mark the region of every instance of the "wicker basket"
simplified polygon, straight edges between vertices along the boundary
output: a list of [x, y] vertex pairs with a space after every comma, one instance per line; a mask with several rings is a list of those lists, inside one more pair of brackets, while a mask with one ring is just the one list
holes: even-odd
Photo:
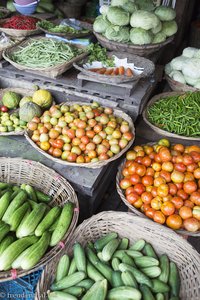
[[2, 19], [4, 20], [0, 20], [0, 28], [0, 32], [3, 32], [8, 35], [14, 37], [18, 38], [19, 37], [25, 37], [38, 34], [41, 33], [41, 30], [37, 29], [33, 30], [25, 30], [15, 29], [5, 28], [1, 27], [1, 25], [6, 21], [9, 19]]
[[[49, 168], [38, 162], [23, 159], [19, 158], [0, 158], [0, 181], [11, 183], [19, 185], [23, 183], [31, 185], [47, 194], [50, 194], [53, 198], [50, 205], [54, 206], [57, 205], [62, 206], [70, 200], [75, 206], [74, 215], [69, 229], [63, 239], [63, 243], [66, 244], [71, 234], [74, 230], [76, 226], [78, 220], [79, 210], [79, 206], [77, 197], [73, 189], [69, 183], [62, 177], [53, 170]], [[17, 270], [17, 277], [21, 277], [31, 273], [41, 268], [45, 265], [63, 249], [59, 244], [48, 251], [38, 264], [30, 270]], [[0, 282], [8, 280], [13, 279], [13, 274], [12, 269], [8, 271], [0, 272]]]
[[[122, 178], [123, 178], [122, 173], [123, 168], [126, 160], [122, 160], [124, 161], [119, 165], [118, 170], [118, 172], [116, 178], [116, 183], [117, 191], [121, 199], [133, 214], [146, 219], [150, 220], [150, 222], [154, 223], [156, 223], [144, 215], [140, 210], [136, 208], [128, 202], [123, 191], [120, 187], [119, 183]], [[176, 232], [181, 234], [181, 235], [199, 237], [200, 235], [200, 231], [194, 232], [190, 232], [186, 230], [176, 230]], [[165, 228], [167, 227], [163, 225], [159, 225], [161, 227], [165, 227]]]
[[7, 18], [8, 18], [11, 13], [11, 11], [4, 7], [0, 7], [0, 13], [4, 13], [4, 16], [0, 18], [0, 20]]
[[127, 58], [129, 63], [133, 63], [137, 67], [143, 68], [143, 72], [142, 73], [138, 75], [136, 74], [130, 77], [126, 76], [119, 76], [121, 75], [116, 76], [102, 75], [95, 72], [92, 72], [88, 70], [83, 67], [83, 63], [87, 63], [87, 57], [84, 62], [78, 63], [74, 63], [74, 67], [80, 71], [87, 76], [95, 78], [99, 80], [99, 82], [112, 83], [120, 83], [139, 80], [139, 79], [144, 78], [149, 76], [154, 72], [155, 68], [155, 66], [153, 62], [145, 58], [137, 56], [138, 55], [132, 55], [125, 53], [111, 52], [107, 54], [109, 55], [107, 56], [111, 57], [114, 55], [120, 59]]
[[128, 44], [116, 42], [109, 40], [100, 34], [97, 33], [93, 31], [94, 34], [101, 45], [106, 48], [112, 51], [123, 52], [145, 57], [149, 57], [150, 55], [154, 54], [160, 50], [162, 48], [173, 41], [174, 37], [173, 36], [169, 38], [164, 42], [157, 44], [149, 44], [141, 46], [138, 45]]
[[185, 84], [183, 84], [179, 82], [174, 80], [167, 75], [165, 75], [165, 78], [169, 85], [172, 90], [178, 92], [184, 92], [193, 91], [191, 92], [199, 91], [199, 89], [193, 87]]
[[[31, 71], [32, 71], [41, 75], [52, 78], [55, 78], [63, 73], [73, 67], [73, 63], [80, 60], [84, 58], [89, 54], [85, 51], [81, 54], [75, 57], [70, 60], [58, 65], [46, 68], [32, 68], [22, 65], [19, 64], [11, 60], [10, 55], [12, 54], [21, 47], [25, 46], [32, 40], [31, 38], [22, 42], [18, 45], [10, 48], [4, 51], [3, 52], [3, 56], [5, 60], [6, 60], [15, 67], [20, 70]], [[40, 36], [41, 37], [36, 37], [33, 39], [39, 39], [48, 40], [49, 38], [42, 37]], [[77, 46], [72, 46], [75, 47]]]
[[[129, 238], [131, 244], [132, 243], [139, 239], [143, 239], [152, 244], [156, 251], [160, 255], [166, 253], [170, 259], [176, 263], [179, 269], [181, 280], [181, 287], [180, 300], [186, 300], [190, 299], [195, 300], [199, 300], [200, 290], [200, 278], [199, 274], [200, 264], [200, 256], [194, 248], [181, 237], [169, 229], [164, 227], [161, 228], [158, 224], [152, 223], [143, 218], [140, 218], [129, 213], [108, 211], [100, 213], [83, 222], [75, 231], [71, 240], [65, 251], [70, 255], [72, 254], [73, 243], [78, 242], [85, 246], [87, 242], [94, 241], [103, 235], [107, 234], [109, 232], [117, 232], [120, 237], [125, 237]], [[35, 299], [39, 300], [43, 300], [47, 299], [47, 293], [55, 277], [55, 273], [58, 261], [54, 260], [46, 266], [38, 283]]]
[[24, 40], [24, 38], [20, 38], [16, 39], [12, 39], [13, 43], [12, 41], [12, 44], [9, 45], [4, 48], [5, 49], [0, 50], [0, 61], [3, 57], [3, 51], [5, 51], [5, 50], [17, 45], [17, 44], [21, 43], [22, 40]]
[[[31, 131], [28, 131], [24, 133], [26, 138], [33, 147], [42, 154], [46, 156], [48, 158], [54, 161], [63, 165], [89, 168], [93, 169], [100, 168], [117, 159], [123, 155], [131, 146], [134, 140], [134, 138], [130, 141], [126, 147], [117, 154], [107, 160], [100, 161], [96, 162], [84, 163], [78, 163], [68, 162], [59, 158], [56, 158], [44, 151], [31, 139], [32, 133]], [[134, 125], [131, 118], [125, 113], [122, 111], [118, 109], [113, 109], [114, 115], [122, 118], [129, 123], [129, 125], [134, 136], [135, 136], [135, 130]], [[81, 105], [88, 105], [88, 103], [80, 102], [66, 102], [64, 103], [59, 104], [61, 105], [63, 104], [72, 105], [76, 104]]]
[[155, 96], [149, 101], [142, 115], [143, 115], [144, 122], [155, 131], [155, 132], [164, 137], [174, 138], [179, 139], [191, 141], [199, 141], [200, 143], [200, 137], [188, 137], [184, 136], [169, 132], [158, 127], [152, 124], [148, 119], [148, 108], [156, 102], [163, 98], [170, 96], [182, 95], [186, 92], [165, 92], [167, 93], [162, 93]]

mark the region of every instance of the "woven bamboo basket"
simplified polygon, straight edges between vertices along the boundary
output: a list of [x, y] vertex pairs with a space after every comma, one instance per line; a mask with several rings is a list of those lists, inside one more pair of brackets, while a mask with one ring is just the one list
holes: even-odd
[[[25, 136], [28, 141], [35, 149], [48, 158], [54, 161], [63, 165], [89, 168], [93, 169], [100, 168], [117, 159], [123, 155], [131, 146], [134, 140], [134, 137], [128, 144], [128, 145], [117, 154], [107, 160], [100, 161], [96, 162], [84, 163], [78, 163], [68, 162], [59, 158], [56, 158], [52, 156], [43, 150], [31, 139], [32, 134], [33, 133], [29, 130], [25, 132]], [[132, 120], [127, 114], [122, 111], [118, 109], [113, 109], [113, 112], [115, 116], [123, 118], [124, 120], [128, 122], [131, 130], [135, 138], [135, 130], [134, 125]], [[76, 104], [81, 105], [88, 105], [88, 103], [82, 102], [66, 102], [64, 103], [59, 104], [61, 105], [63, 104], [72, 105]]]
[[191, 141], [200, 141], [200, 137], [190, 137], [184, 136], [169, 132], [160, 128], [153, 124], [148, 120], [148, 108], [156, 102], [166, 97], [171, 96], [181, 95], [185, 93], [186, 92], [165, 92], [167, 93], [162, 93], [155, 96], [149, 101], [145, 109], [142, 114], [143, 116], [144, 122], [150, 127], [157, 133], [164, 137], [174, 138], [179, 139]]
[[[22, 47], [27, 45], [32, 39], [31, 38], [22, 42], [18, 45], [10, 48], [4, 51], [3, 52], [3, 56], [5, 60], [6, 60], [16, 68], [20, 70], [31, 71], [47, 77], [54, 78], [62, 74], [66, 71], [73, 67], [73, 63], [82, 59], [86, 57], [88, 54], [86, 51], [75, 57], [70, 60], [58, 65], [46, 68], [33, 68], [22, 65], [15, 62], [10, 58], [10, 55], [14, 53], [14, 52]], [[40, 37], [34, 37], [34, 39], [40, 39], [47, 40], [50, 38], [47, 38], [39, 36]], [[81, 48], [82, 47], [74, 46], [73, 47]]]
[[41, 33], [41, 30], [37, 29], [31, 30], [25, 30], [15, 29], [5, 28], [1, 27], [1, 25], [6, 21], [9, 19], [2, 19], [4, 20], [0, 20], [0, 28], [0, 32], [3, 32], [8, 35], [14, 37], [18, 38], [19, 37], [27, 37], [33, 35], [35, 35]]
[[173, 41], [174, 37], [175, 36], [170, 37], [164, 42], [157, 44], [149, 44], [140, 46], [140, 45], [127, 44], [123, 43], [116, 42], [109, 40], [105, 37], [104, 36], [93, 31], [93, 32], [96, 37], [98, 41], [101, 45], [109, 50], [114, 51], [120, 52], [124, 52], [136, 55], [145, 57], [149, 57], [150, 55], [154, 54], [164, 47], [165, 46]]
[[[117, 232], [120, 237], [127, 237], [130, 241], [131, 244], [139, 239], [143, 239], [151, 244], [159, 255], [166, 253], [171, 261], [172, 260], [177, 264], [181, 278], [181, 285], [180, 300], [199, 300], [200, 290], [200, 277], [199, 273], [200, 265], [200, 256], [194, 248], [181, 237], [169, 229], [150, 222], [146, 219], [135, 216], [130, 213], [109, 211], [100, 213], [83, 222], [75, 231], [68, 245], [62, 254], [67, 253], [70, 255], [72, 254], [72, 248], [75, 242], [80, 242], [84, 247], [88, 241], [93, 241], [110, 232]], [[35, 298], [35, 300], [43, 300], [47, 299], [47, 294], [55, 277], [55, 273], [59, 257], [58, 259], [52, 261], [46, 266], [38, 283]]]
[[9, 16], [11, 13], [11, 11], [4, 7], [0, 7], [0, 13], [3, 13], [4, 14], [3, 17], [0, 18], [0, 20], [4, 19], [8, 17], [9, 17]]
[[[118, 168], [118, 172], [116, 178], [116, 183], [117, 191], [121, 199], [133, 214], [146, 219], [150, 220], [150, 222], [154, 223], [156, 223], [144, 215], [140, 210], [136, 208], [128, 202], [123, 191], [120, 187], [119, 183], [120, 181], [123, 177], [122, 172], [125, 162], [125, 160], [123, 160], [121, 164], [120, 164]], [[186, 230], [182, 230], [176, 230], [176, 232], [181, 234], [181, 235], [199, 237], [200, 235], [200, 231], [194, 232], [190, 232]], [[163, 225], [159, 225], [161, 227], [165, 227], [165, 228], [167, 227]]]
[[16, 39], [12, 39], [12, 44], [11, 44], [0, 50], [0, 61], [3, 57], [3, 51], [10, 48], [11, 47], [15, 45], [15, 46], [21, 42], [24, 38], [20, 38]]
[[[2, 157], [0, 160], [0, 181], [21, 185], [22, 183], [29, 184], [47, 194], [51, 195], [53, 199], [50, 203], [52, 207], [56, 205], [62, 206], [70, 200], [75, 206], [73, 218], [70, 227], [68, 231], [65, 235], [62, 242], [66, 244], [70, 236], [73, 232], [76, 226], [78, 220], [79, 212], [79, 206], [77, 197], [72, 187], [67, 180], [62, 177], [57, 173], [53, 170], [38, 162], [33, 161], [29, 160], [25, 160], [20, 158], [6, 158]], [[21, 277], [31, 273], [41, 268], [57, 255], [59, 254], [62, 249], [61, 245], [58, 244], [47, 252], [37, 265], [30, 270], [17, 270], [17, 277]], [[12, 270], [0, 272], [0, 282], [12, 279]]]
[[193, 91], [191, 92], [199, 91], [199, 89], [193, 87], [185, 84], [183, 84], [179, 82], [174, 80], [167, 75], [165, 75], [165, 78], [169, 85], [172, 90], [178, 92], [184, 92]]
[[139, 79], [144, 78], [149, 76], [154, 72], [155, 68], [155, 66], [153, 62], [145, 58], [137, 56], [138, 55], [132, 55], [125, 53], [112, 52], [108, 53], [108, 56], [111, 57], [114, 55], [119, 58], [121, 59], [126, 58], [128, 59], [128, 63], [134, 63], [135, 66], [144, 70], [141, 74], [134, 74], [132, 77], [116, 75], [118, 76], [104, 75], [103, 73], [102, 75], [95, 72], [92, 72], [88, 70], [83, 67], [83, 64], [87, 62], [87, 57], [84, 62], [78, 63], [74, 63], [74, 67], [80, 71], [84, 74], [90, 77], [93, 77], [99, 80], [99, 82], [114, 83], [120, 83], [139, 80]]

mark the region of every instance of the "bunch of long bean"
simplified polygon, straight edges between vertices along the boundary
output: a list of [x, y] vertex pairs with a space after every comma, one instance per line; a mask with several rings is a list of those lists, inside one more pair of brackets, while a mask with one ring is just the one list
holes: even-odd
[[25, 46], [20, 47], [10, 55], [10, 59], [17, 63], [34, 69], [35, 68], [39, 69], [46, 68], [58, 65], [70, 60], [74, 57], [78, 55], [83, 52], [83, 51], [63, 42], [52, 39], [31, 39], [29, 43]]
[[157, 101], [152, 105], [148, 109], [148, 118], [150, 122], [160, 128], [169, 132], [185, 136], [192, 137], [196, 136], [196, 137], [200, 136], [200, 92], [190, 92], [183, 95], [171, 96], [161, 99]]

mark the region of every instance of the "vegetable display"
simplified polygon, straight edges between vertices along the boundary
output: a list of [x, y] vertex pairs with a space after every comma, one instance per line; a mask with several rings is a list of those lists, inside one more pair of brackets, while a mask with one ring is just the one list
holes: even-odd
[[95, 44], [91, 43], [87, 48], [89, 52], [88, 60], [88, 63], [91, 63], [95, 61], [99, 61], [103, 63], [106, 67], [114, 67], [114, 58], [110, 57], [108, 57], [106, 48], [101, 47], [98, 43]]
[[134, 137], [129, 123], [121, 118], [116, 117], [113, 113], [113, 109], [108, 107], [106, 108], [102, 107], [97, 103], [95, 102], [91, 105], [83, 105], [75, 104], [71, 105], [63, 104], [60, 106], [56, 105], [52, 106], [49, 110], [45, 111], [41, 118], [34, 118], [28, 125], [28, 129], [31, 130], [31, 139], [43, 150], [53, 156], [69, 162], [83, 163], [96, 162], [103, 160], [107, 160], [124, 149]]
[[41, 69], [48, 68], [62, 64], [83, 53], [83, 50], [72, 46], [66, 43], [52, 39], [39, 39], [30, 39], [29, 43], [25, 46], [18, 47], [18, 49], [8, 56], [13, 61], [21, 65], [31, 68]]
[[199, 120], [200, 110], [200, 92], [189, 92], [181, 95], [170, 96], [162, 98], [153, 104], [148, 107], [147, 112], [147, 116], [149, 121], [156, 126], [166, 131], [184, 136], [191, 137], [200, 137], [200, 124]]
[[95, 21], [93, 27], [94, 31], [105, 36], [109, 40], [122, 43], [128, 43], [136, 45], [155, 44], [163, 42], [169, 37], [173, 35], [177, 32], [177, 24], [175, 20], [176, 14], [175, 10], [169, 7], [163, 6], [154, 7], [153, 1], [135, 1], [134, 3], [127, 0], [111, 0], [111, 6], [103, 6], [100, 11], [103, 15], [98, 16]]
[[175, 263], [169, 260], [168, 256], [165, 254], [158, 256], [151, 244], [141, 239], [136, 241], [133, 245], [129, 245], [129, 240], [125, 238], [120, 239], [117, 233], [112, 232], [100, 238], [93, 243], [89, 242], [84, 249], [81, 244], [75, 243], [73, 247], [73, 257], [70, 257], [66, 254], [61, 257], [58, 263], [54, 281], [50, 288], [48, 299], [53, 300], [69, 299], [74, 300], [80, 299], [85, 300], [91, 299], [106, 300], [104, 299], [112, 300], [133, 299], [137, 300], [146, 299], [170, 299], [179, 299], [180, 287], [180, 278], [178, 269]]
[[42, 20], [37, 23], [37, 27], [38, 26], [43, 29], [49, 32], [56, 33], [66, 33], [73, 34], [88, 33], [89, 31], [90, 30], [84, 29], [77, 30], [71, 26], [67, 25], [57, 25], [52, 22], [46, 20]]
[[122, 66], [120, 66], [116, 68], [92, 68], [88, 69], [89, 71], [104, 75], [119, 76], [125, 76], [132, 77], [134, 75], [133, 70], [129, 69], [131, 68], [126, 68], [126, 69]]
[[174, 230], [183, 229], [192, 232], [200, 231], [200, 147], [195, 145], [187, 146], [180, 144], [175, 144], [171, 146], [168, 140], [163, 139], [154, 145], [135, 146], [132, 150], [127, 152], [126, 159], [122, 172], [122, 178], [119, 183], [125, 194], [126, 200], [137, 209], [139, 209], [149, 218], [160, 224], [165, 224]]
[[39, 20], [39, 19], [33, 17], [27, 16], [19, 15], [17, 16], [13, 16], [3, 23], [2, 27], [5, 28], [20, 30], [34, 30], [36, 29], [36, 25]]
[[63, 238], [69, 229], [73, 215], [74, 206], [71, 202], [66, 203], [62, 208], [57, 206], [51, 207], [48, 203], [52, 200], [51, 196], [47, 195], [27, 184], [23, 184], [19, 187], [8, 183], [0, 182], [0, 271], [6, 271], [12, 268], [17, 269], [29, 270], [37, 264], [49, 248], [58, 244]]
[[169, 63], [165, 66], [165, 72], [170, 78], [183, 84], [186, 84], [194, 87], [195, 88], [200, 89], [200, 49], [191, 47], [186, 47], [183, 51], [182, 55], [175, 58]]

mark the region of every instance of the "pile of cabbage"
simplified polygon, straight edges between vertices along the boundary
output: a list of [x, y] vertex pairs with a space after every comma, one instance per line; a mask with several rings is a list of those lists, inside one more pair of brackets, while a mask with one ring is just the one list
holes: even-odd
[[152, 0], [112, 0], [110, 6], [103, 5], [100, 9], [101, 15], [96, 18], [93, 27], [94, 31], [105, 36], [109, 40], [122, 43], [130, 43], [137, 45], [154, 44], [164, 42], [169, 37], [173, 35], [177, 32], [177, 24], [175, 20], [176, 14], [175, 10], [169, 7], [163, 6], [155, 7]]
[[165, 73], [174, 80], [179, 82], [183, 84], [186, 84], [194, 87], [198, 89], [200, 89], [200, 49], [195, 48], [191, 47], [186, 47], [183, 51], [182, 55], [175, 58], [169, 63], [165, 66]]

